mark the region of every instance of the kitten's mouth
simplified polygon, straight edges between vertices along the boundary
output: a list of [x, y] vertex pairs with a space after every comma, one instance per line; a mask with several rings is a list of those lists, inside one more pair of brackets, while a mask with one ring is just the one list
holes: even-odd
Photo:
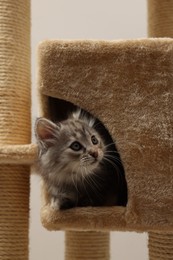
[[91, 161], [91, 165], [92, 165], [98, 162], [98, 161], [99, 160], [95, 159]]
[[87, 167], [92, 167], [93, 168], [94, 166], [95, 168], [98, 163], [98, 159], [94, 159], [94, 157], [91, 161], [91, 159], [87, 161], [86, 160], [83, 164], [83, 166], [89, 168]]

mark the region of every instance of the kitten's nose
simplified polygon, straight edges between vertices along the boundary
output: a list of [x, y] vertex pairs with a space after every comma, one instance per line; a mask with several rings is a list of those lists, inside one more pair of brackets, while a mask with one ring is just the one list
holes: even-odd
[[98, 156], [98, 151], [90, 151], [89, 153], [92, 157], [96, 159]]

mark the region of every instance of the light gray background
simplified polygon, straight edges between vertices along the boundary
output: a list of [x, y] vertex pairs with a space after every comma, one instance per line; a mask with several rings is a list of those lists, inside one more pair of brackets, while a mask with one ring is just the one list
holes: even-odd
[[[32, 80], [33, 88], [32, 99], [33, 105], [32, 122], [38, 115], [38, 106], [36, 90], [36, 76], [37, 68], [36, 64], [37, 56], [37, 46], [39, 42], [45, 39], [104, 39], [108, 40], [119, 39], [145, 38], [147, 34], [146, 30], [147, 26], [146, 4], [146, 0], [71, 0], [32, 0]], [[40, 192], [39, 185], [40, 181], [37, 176], [32, 175], [31, 180], [31, 203], [30, 236], [30, 260], [63, 260], [64, 250], [64, 232], [48, 232], [40, 225]], [[147, 243], [147, 234], [111, 232], [111, 260], [148, 260]]]

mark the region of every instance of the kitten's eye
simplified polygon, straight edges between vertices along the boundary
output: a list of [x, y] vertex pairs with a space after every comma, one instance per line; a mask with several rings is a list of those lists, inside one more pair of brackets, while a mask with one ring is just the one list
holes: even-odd
[[91, 138], [91, 140], [94, 145], [98, 144], [98, 139], [93, 135]]
[[70, 145], [70, 148], [75, 151], [80, 151], [82, 148], [82, 146], [79, 142], [75, 141]]

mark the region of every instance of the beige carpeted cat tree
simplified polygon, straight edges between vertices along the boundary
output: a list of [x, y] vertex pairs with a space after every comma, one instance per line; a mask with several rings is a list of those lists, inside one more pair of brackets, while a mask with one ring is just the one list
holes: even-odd
[[[94, 259], [105, 260], [109, 259], [109, 230], [149, 232], [149, 254], [150, 260], [164, 260], [173, 259], [173, 126], [173, 40], [169, 38], [154, 38], [141, 40], [115, 41], [46, 41], [39, 46], [39, 71], [40, 115], [53, 119], [60, 118], [71, 107], [71, 103], [78, 105], [97, 116], [105, 123], [116, 142], [125, 167], [128, 189], [128, 203], [126, 207], [78, 208], [58, 212], [51, 209], [46, 191], [43, 184], [43, 202], [41, 212], [42, 223], [48, 230], [66, 230], [66, 249], [65, 260], [73, 260], [82, 259], [89, 260]], [[28, 259], [29, 182], [29, 166], [36, 158], [37, 149], [35, 145], [30, 144], [30, 5], [29, 0], [0, 0], [0, 55], [1, 59], [0, 72], [1, 81], [0, 90], [0, 161], [1, 165], [0, 176], [0, 259], [7, 260], [21, 260]], [[173, 1], [148, 0], [149, 37], [173, 37]]]

